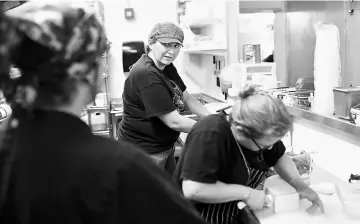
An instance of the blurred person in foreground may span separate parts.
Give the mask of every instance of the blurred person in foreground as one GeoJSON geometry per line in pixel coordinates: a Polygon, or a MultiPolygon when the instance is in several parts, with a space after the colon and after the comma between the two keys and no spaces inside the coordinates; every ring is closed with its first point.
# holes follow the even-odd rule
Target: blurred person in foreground
{"type": "Polygon", "coordinates": [[[97,89],[102,54],[106,51],[106,38],[102,27],[93,14],[87,13],[83,7],[74,7],[71,3],[62,1],[49,4],[39,1],[32,1],[23,5],[22,8],[0,18],[0,86],[13,109],[13,115],[6,124],[6,129],[1,131],[2,138],[0,152],[0,224],[79,223],[202,223],[190,205],[172,185],[171,180],[140,151],[122,141],[118,142],[92,135],[90,128],[80,119],[81,109],[94,99],[97,89]],[[10,78],[7,67],[10,63],[20,69],[22,75],[15,79],[10,78]]]}

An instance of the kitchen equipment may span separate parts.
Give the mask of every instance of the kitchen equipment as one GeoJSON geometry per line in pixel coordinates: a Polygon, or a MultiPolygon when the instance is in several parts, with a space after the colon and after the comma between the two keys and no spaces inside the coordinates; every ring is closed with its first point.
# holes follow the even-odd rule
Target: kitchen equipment
{"type": "Polygon", "coordinates": [[[297,81],[295,85],[296,91],[310,90],[314,90],[314,77],[312,76],[302,76],[304,77],[300,77],[297,81]]]}
{"type": "Polygon", "coordinates": [[[323,183],[314,184],[316,185],[311,185],[310,187],[319,194],[331,196],[335,194],[336,192],[335,185],[333,183],[327,182],[321,182],[323,183]]]}
{"type": "Polygon", "coordinates": [[[349,183],[360,183],[360,175],[356,174],[351,174],[349,178],[349,183]]]}
{"type": "MultiPolygon", "coordinates": [[[[246,83],[247,78],[245,74],[244,76],[243,69],[241,63],[233,63],[221,69],[219,77],[220,85],[220,87],[223,93],[228,93],[229,89],[234,88],[241,89],[246,83]]],[[[216,66],[216,70],[219,70],[218,66],[216,66]]]]}
{"type": "Polygon", "coordinates": [[[243,46],[243,62],[246,63],[254,63],[258,64],[261,63],[261,49],[260,44],[246,44],[244,45],[243,46]]]}
{"type": "Polygon", "coordinates": [[[360,104],[358,104],[356,105],[350,109],[350,118],[352,122],[358,126],[360,126],[360,104]]]}
{"type": "Polygon", "coordinates": [[[350,112],[351,107],[352,107],[360,103],[360,87],[336,87],[338,88],[333,88],[334,98],[334,115],[344,118],[349,118],[350,112]]]}
{"type": "Polygon", "coordinates": [[[107,107],[91,106],[87,106],[84,110],[85,114],[81,117],[82,120],[89,125],[93,133],[94,134],[105,135],[110,137],[109,124],[109,117],[108,109],[107,107]]]}
{"type": "Polygon", "coordinates": [[[122,52],[123,50],[123,69],[124,73],[128,73],[130,69],[130,68],[141,56],[141,55],[145,53],[145,45],[143,41],[129,41],[123,43],[122,52]]]}
{"type": "Polygon", "coordinates": [[[264,186],[265,192],[271,199],[272,204],[268,207],[270,207],[274,213],[295,211],[299,209],[299,202],[300,198],[299,195],[294,187],[293,187],[279,176],[280,175],[273,175],[265,180],[264,186]]]}
{"type": "Polygon", "coordinates": [[[347,217],[352,220],[360,220],[360,186],[359,182],[354,184],[342,185],[335,185],[336,190],[339,200],[341,201],[343,210],[347,217]]]}
{"type": "Polygon", "coordinates": [[[265,89],[270,89],[277,88],[278,82],[277,83],[276,70],[276,63],[267,63],[253,64],[239,63],[237,70],[239,75],[234,77],[233,76],[232,84],[232,88],[235,89],[242,89],[245,84],[251,84],[260,86],[264,88],[265,89]]]}

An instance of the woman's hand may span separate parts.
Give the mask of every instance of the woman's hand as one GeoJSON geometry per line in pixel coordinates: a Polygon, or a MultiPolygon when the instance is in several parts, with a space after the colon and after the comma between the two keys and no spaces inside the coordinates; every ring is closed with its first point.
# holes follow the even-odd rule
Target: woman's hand
{"type": "Polygon", "coordinates": [[[314,214],[320,207],[320,210],[323,214],[324,212],[324,206],[319,196],[314,190],[309,187],[305,188],[297,191],[301,197],[308,199],[311,203],[312,201],[312,206],[310,206],[307,210],[307,212],[310,214],[314,214]]]}
{"type": "Polygon", "coordinates": [[[300,179],[292,180],[290,184],[294,186],[298,192],[301,198],[302,197],[308,199],[311,203],[312,201],[312,206],[307,209],[307,212],[310,214],[314,214],[319,208],[321,212],[324,213],[324,207],[323,203],[320,198],[318,194],[312,189],[307,185],[299,178],[300,179]]]}
{"type": "Polygon", "coordinates": [[[266,195],[264,191],[263,190],[259,190],[253,189],[250,188],[248,197],[245,199],[245,203],[251,208],[254,210],[259,210],[263,208],[266,203],[268,203],[266,195]]]}

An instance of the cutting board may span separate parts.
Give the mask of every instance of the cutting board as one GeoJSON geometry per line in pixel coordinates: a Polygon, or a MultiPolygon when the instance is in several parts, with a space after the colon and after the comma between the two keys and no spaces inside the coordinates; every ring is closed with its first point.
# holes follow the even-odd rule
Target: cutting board
{"type": "Polygon", "coordinates": [[[209,111],[209,112],[213,114],[217,114],[218,113],[217,110],[219,110],[231,105],[231,104],[224,102],[214,102],[212,103],[208,103],[203,106],[209,111]]]}
{"type": "Polygon", "coordinates": [[[360,220],[349,220],[343,212],[341,203],[338,198],[336,194],[330,195],[325,195],[319,194],[324,204],[325,208],[325,214],[321,214],[320,211],[313,215],[309,215],[305,210],[312,205],[307,199],[300,200],[300,208],[298,211],[288,212],[286,213],[270,214],[267,211],[257,212],[257,216],[258,216],[262,224],[277,224],[281,223],[302,224],[355,224],[359,224],[360,220]]]}

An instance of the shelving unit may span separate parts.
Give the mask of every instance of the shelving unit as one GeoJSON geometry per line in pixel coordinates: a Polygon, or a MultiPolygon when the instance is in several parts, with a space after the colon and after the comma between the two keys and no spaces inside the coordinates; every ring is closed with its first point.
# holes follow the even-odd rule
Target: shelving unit
{"type": "MultiPolygon", "coordinates": [[[[107,53],[104,53],[103,58],[104,68],[105,66],[104,72],[101,76],[100,82],[100,87],[101,87],[99,92],[105,94],[105,99],[104,105],[99,106],[95,104],[95,99],[92,104],[85,107],[83,111],[87,113],[87,122],[91,129],[94,135],[96,135],[110,138],[114,138],[113,133],[112,117],[110,111],[111,111],[109,91],[108,74],[108,57],[107,53]],[[93,118],[96,118],[96,116],[101,116],[101,118],[104,118],[103,123],[99,124],[94,124],[93,118]]],[[[91,9],[95,12],[97,18],[103,23],[105,19],[104,14],[104,8],[102,3],[98,0],[86,0],[86,2],[91,9]]],[[[110,49],[111,42],[108,42],[109,47],[110,49]]]]}
{"type": "Polygon", "coordinates": [[[221,69],[225,66],[234,62],[238,61],[238,53],[237,38],[238,26],[237,19],[239,12],[239,3],[235,1],[201,0],[184,1],[178,0],[178,22],[183,23],[184,27],[188,27],[195,36],[192,42],[189,40],[188,29],[185,33],[185,47],[181,50],[183,63],[179,71],[188,87],[190,92],[201,92],[220,100],[226,99],[221,90],[219,77],[221,69]],[[232,30],[236,27],[235,31],[232,30]]]}

